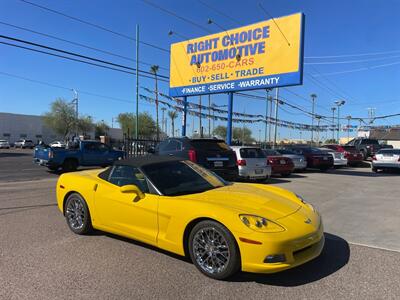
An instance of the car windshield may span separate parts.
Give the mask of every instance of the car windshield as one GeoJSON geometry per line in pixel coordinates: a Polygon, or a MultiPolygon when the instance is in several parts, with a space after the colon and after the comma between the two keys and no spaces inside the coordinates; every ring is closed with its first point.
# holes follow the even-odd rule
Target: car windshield
{"type": "Polygon", "coordinates": [[[361,144],[368,144],[379,145],[379,144],[378,140],[370,139],[366,139],[362,140],[361,144]]]}
{"type": "Polygon", "coordinates": [[[141,168],[144,173],[161,193],[166,196],[173,196],[199,193],[224,186],[228,184],[208,170],[205,169],[189,161],[174,161],[172,162],[166,162],[147,165],[141,168]]]}
{"type": "Polygon", "coordinates": [[[387,149],[383,150],[378,151],[377,155],[378,154],[383,154],[396,155],[400,155],[400,149],[387,149]]]}
{"type": "Polygon", "coordinates": [[[193,148],[200,150],[215,151],[226,151],[230,149],[229,147],[224,141],[220,140],[211,140],[203,139],[205,140],[200,139],[198,140],[193,140],[190,142],[193,148]]]}
{"type": "Polygon", "coordinates": [[[241,148],[240,150],[240,154],[241,158],[266,158],[266,156],[263,151],[259,148],[241,148]]]}
{"type": "Polygon", "coordinates": [[[296,153],[290,150],[284,149],[281,149],[277,150],[280,154],[285,155],[296,155],[296,153]]]}

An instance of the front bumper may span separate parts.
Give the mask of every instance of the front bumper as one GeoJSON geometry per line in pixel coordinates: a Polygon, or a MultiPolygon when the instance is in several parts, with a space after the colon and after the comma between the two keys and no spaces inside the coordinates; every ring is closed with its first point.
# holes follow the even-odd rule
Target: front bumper
{"type": "MultiPolygon", "coordinates": [[[[322,222],[320,219],[318,228],[311,230],[302,230],[304,234],[299,234],[299,230],[293,229],[278,233],[259,233],[257,232],[245,237],[252,240],[261,241],[261,245],[247,243],[238,241],[242,262],[242,271],[256,273],[274,273],[295,267],[305,263],[319,256],[323,249],[325,241],[322,222]],[[268,255],[284,255],[285,259],[283,262],[269,263],[265,262],[268,255]]],[[[306,223],[311,229],[313,227],[306,223]]]]}
{"type": "Polygon", "coordinates": [[[348,160],[346,159],[335,159],[334,162],[334,166],[347,166],[348,162],[348,160]]]}
{"type": "Polygon", "coordinates": [[[303,161],[293,161],[294,165],[294,169],[297,170],[302,170],[306,169],[307,165],[307,163],[304,159],[303,161]]]}

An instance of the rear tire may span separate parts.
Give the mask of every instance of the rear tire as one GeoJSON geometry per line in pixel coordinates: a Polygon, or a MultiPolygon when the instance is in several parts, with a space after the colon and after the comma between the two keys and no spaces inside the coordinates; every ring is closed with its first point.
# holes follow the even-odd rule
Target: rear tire
{"type": "Polygon", "coordinates": [[[70,229],[76,234],[82,235],[87,234],[93,231],[89,209],[83,197],[76,193],[72,193],[67,199],[65,204],[65,208],[64,212],[67,223],[70,229]]]}
{"type": "Polygon", "coordinates": [[[74,159],[69,159],[65,160],[62,166],[63,171],[66,172],[71,172],[76,170],[78,166],[78,162],[74,159]]]}
{"type": "Polygon", "coordinates": [[[196,224],[189,235],[188,244],[189,253],[192,261],[199,271],[211,278],[219,280],[223,280],[228,278],[238,272],[241,266],[240,253],[234,237],[226,227],[219,223],[211,220],[207,220],[196,224]]]}

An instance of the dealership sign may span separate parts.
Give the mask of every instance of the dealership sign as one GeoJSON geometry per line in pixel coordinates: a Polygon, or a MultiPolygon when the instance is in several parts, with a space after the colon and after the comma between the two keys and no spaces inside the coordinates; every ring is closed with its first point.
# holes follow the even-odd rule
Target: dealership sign
{"type": "Polygon", "coordinates": [[[304,17],[302,13],[292,15],[274,19],[198,38],[176,43],[171,45],[170,70],[170,87],[169,92],[170,96],[186,96],[259,89],[302,84],[303,52],[303,39],[304,17]]]}

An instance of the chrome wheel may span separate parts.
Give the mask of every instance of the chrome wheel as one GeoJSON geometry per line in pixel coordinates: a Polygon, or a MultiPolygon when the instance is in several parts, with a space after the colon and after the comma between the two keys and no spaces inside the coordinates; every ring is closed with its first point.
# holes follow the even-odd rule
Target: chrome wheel
{"type": "Polygon", "coordinates": [[[227,241],[220,231],[213,227],[205,227],[196,232],[193,238],[192,243],[193,254],[195,259],[197,263],[204,272],[211,274],[218,274],[224,271],[227,267],[230,261],[230,250],[227,241]]]}
{"type": "Polygon", "coordinates": [[[84,227],[86,219],[85,212],[85,210],[83,202],[77,197],[74,197],[70,198],[67,204],[66,211],[66,217],[71,228],[75,230],[80,230],[84,227]]]}

